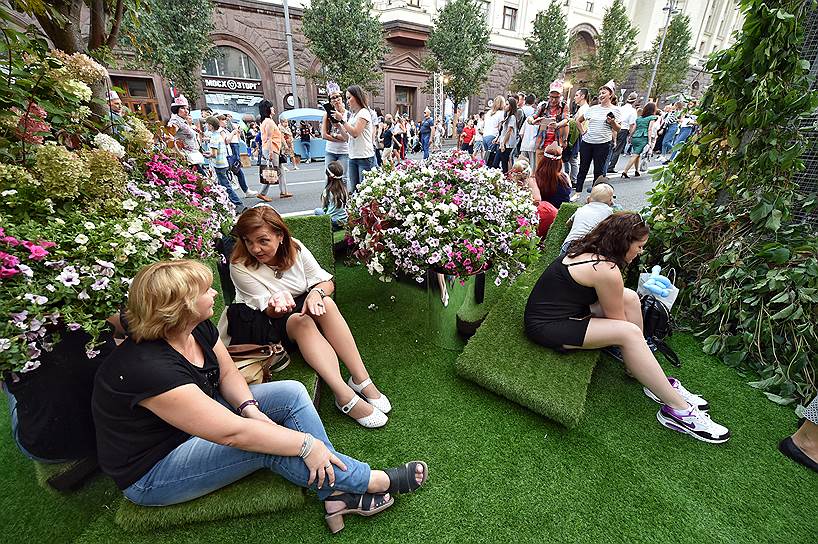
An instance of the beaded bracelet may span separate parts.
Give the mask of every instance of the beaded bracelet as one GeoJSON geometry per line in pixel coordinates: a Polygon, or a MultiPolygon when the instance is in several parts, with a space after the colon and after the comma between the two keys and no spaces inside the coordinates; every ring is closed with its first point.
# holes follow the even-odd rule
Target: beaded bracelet
{"type": "Polygon", "coordinates": [[[258,409],[259,405],[259,404],[257,400],[253,399],[249,399],[241,404],[237,409],[237,414],[242,415],[243,410],[248,406],[253,405],[257,407],[258,409]]]}
{"type": "Polygon", "coordinates": [[[311,452],[314,442],[314,437],[309,433],[305,433],[305,437],[300,449],[298,456],[303,459],[307,457],[311,452]]]}

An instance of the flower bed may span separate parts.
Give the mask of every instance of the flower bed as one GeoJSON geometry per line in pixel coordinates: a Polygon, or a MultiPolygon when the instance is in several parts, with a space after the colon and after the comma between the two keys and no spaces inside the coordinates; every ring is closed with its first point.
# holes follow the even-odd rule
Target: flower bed
{"type": "Polygon", "coordinates": [[[405,274],[421,282],[427,269],[436,269],[461,278],[495,268],[498,284],[505,280],[511,281],[537,259],[539,238],[534,234],[537,216],[528,191],[502,175],[499,170],[486,168],[482,160],[475,160],[465,153],[455,152],[449,156],[433,157],[425,166],[408,160],[393,167],[368,172],[358,190],[350,199],[348,233],[357,247],[355,254],[365,264],[370,273],[386,281],[399,274],[405,274]]]}
{"type": "MultiPolygon", "coordinates": [[[[32,49],[12,66],[14,85],[0,96],[3,103],[23,103],[23,107],[9,109],[0,116],[0,142],[4,147],[0,160],[0,371],[29,371],[38,367],[42,353],[51,349],[63,328],[85,330],[96,340],[105,326],[104,320],[124,303],[131,279],[139,268],[156,260],[181,257],[206,258],[215,255],[211,242],[235,216],[224,189],[170,158],[153,152],[153,135],[139,118],[125,114],[113,136],[100,131],[108,124],[104,118],[93,118],[90,106],[91,86],[107,76],[105,69],[86,56],[43,51],[30,43],[32,49]]],[[[86,348],[89,358],[97,354],[93,340],[86,348]]]]}

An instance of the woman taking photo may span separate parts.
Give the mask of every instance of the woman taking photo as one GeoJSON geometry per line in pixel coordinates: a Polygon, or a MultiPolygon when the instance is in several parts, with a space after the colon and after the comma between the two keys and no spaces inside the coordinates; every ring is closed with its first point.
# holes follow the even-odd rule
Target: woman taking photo
{"type": "Polygon", "coordinates": [[[362,178],[363,173],[375,167],[375,153],[372,133],[373,129],[372,122],[372,116],[367,106],[367,102],[362,89],[357,85],[351,85],[346,92],[346,98],[353,115],[346,121],[342,113],[335,111],[333,115],[340,125],[341,130],[348,135],[349,157],[348,191],[350,195],[354,193],[362,178]]]}
{"type": "MultiPolygon", "coordinates": [[[[330,119],[326,112],[323,116],[321,124],[321,137],[326,140],[325,155],[325,164],[335,161],[340,162],[344,170],[344,179],[348,180],[348,165],[349,159],[348,136],[340,127],[342,123],[330,119]]],[[[335,111],[339,113],[344,121],[349,119],[350,113],[345,107],[343,97],[340,90],[336,86],[334,90],[330,91],[330,103],[335,111]]]]}
{"type": "Polygon", "coordinates": [[[227,309],[228,334],[234,344],[282,342],[290,351],[297,346],[306,361],[321,377],[334,392],[337,408],[367,428],[383,427],[388,421],[386,414],[392,409],[389,401],[373,384],[348,326],[338,308],[329,296],[334,290],[332,275],[322,269],[308,249],[290,235],[288,228],[279,214],[267,205],[248,210],[240,216],[232,233],[237,239],[230,261],[230,275],[236,289],[235,303],[227,309]],[[348,382],[344,382],[339,369],[339,356],[352,375],[348,382]]]}
{"type": "Polygon", "coordinates": [[[527,336],[534,342],[557,350],[576,349],[595,349],[620,345],[626,367],[634,377],[644,385],[643,391],[648,397],[662,405],[656,418],[663,426],[709,443],[723,443],[731,437],[728,429],[712,421],[707,412],[709,405],[704,399],[686,390],[677,379],[665,375],[644,338],[640,299],[634,291],[624,288],[622,272],[643,250],[648,238],[649,228],[637,213],[615,213],[600,223],[586,236],[571,243],[567,253],[561,255],[544,271],[530,294],[525,311],[525,327],[527,336]]]}
{"type": "MultiPolygon", "coordinates": [[[[267,164],[277,171],[278,175],[280,198],[288,198],[294,196],[287,192],[283,165],[281,161],[281,154],[284,143],[284,139],[281,130],[272,117],[276,112],[271,102],[266,99],[260,102],[258,107],[261,121],[260,129],[261,141],[262,164],[267,164]]],[[[271,186],[270,184],[263,184],[262,190],[257,196],[262,200],[269,202],[272,200],[267,194],[271,186]]]]}
{"type": "Polygon", "coordinates": [[[342,529],[344,514],[372,515],[392,505],[391,493],[415,491],[426,479],[428,472],[425,462],[411,462],[399,468],[380,472],[333,449],[305,387],[296,381],[271,382],[249,387],[235,366],[211,321],[216,291],[211,288],[212,276],[208,267],[192,260],[157,262],[140,270],[130,287],[126,314],[130,336],[104,361],[96,374],[92,405],[97,435],[99,464],[112,477],[127,499],[144,506],[170,505],[201,497],[262,469],[272,470],[296,485],[314,490],[325,504],[327,524],[334,533],[342,529]]]}
{"type": "Polygon", "coordinates": [[[599,103],[591,107],[583,114],[579,114],[576,118],[577,125],[583,127],[587,121],[587,131],[583,134],[580,144],[580,165],[575,189],[577,193],[573,199],[578,199],[592,161],[594,166],[593,177],[594,181],[605,174],[605,164],[610,152],[614,135],[620,130],[620,118],[619,109],[611,103],[614,92],[614,83],[611,81],[599,89],[598,97],[599,103]]]}

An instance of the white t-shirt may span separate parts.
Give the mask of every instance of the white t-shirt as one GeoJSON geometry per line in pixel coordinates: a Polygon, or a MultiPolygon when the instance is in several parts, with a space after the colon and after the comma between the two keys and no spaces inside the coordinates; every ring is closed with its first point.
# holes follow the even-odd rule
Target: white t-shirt
{"type": "Polygon", "coordinates": [[[500,131],[500,125],[505,117],[505,113],[503,110],[499,110],[490,115],[485,115],[485,123],[483,131],[484,137],[489,136],[497,137],[500,131]]]}
{"type": "Polygon", "coordinates": [[[635,124],[637,117],[637,110],[630,104],[628,103],[620,107],[621,123],[621,130],[630,130],[631,125],[635,124]]]}
{"type": "Polygon", "coordinates": [[[274,294],[280,291],[288,291],[294,298],[306,292],[310,287],[322,282],[330,280],[333,276],[322,268],[309,250],[299,240],[292,238],[299,248],[293,267],[283,272],[281,278],[276,278],[276,272],[268,266],[261,264],[255,269],[247,267],[239,263],[230,263],[230,275],[236,289],[235,303],[243,303],[256,310],[264,311],[274,294]]]}
{"type": "MultiPolygon", "coordinates": [[[[348,146],[348,142],[336,142],[327,140],[325,150],[330,153],[341,155],[348,154],[349,150],[348,146]]],[[[332,135],[340,135],[339,123],[333,123],[329,120],[327,120],[329,127],[328,132],[332,135]]],[[[349,110],[344,110],[344,118],[347,122],[351,116],[349,110]]]]}
{"type": "Polygon", "coordinates": [[[375,155],[372,137],[372,111],[366,108],[362,108],[352,116],[348,122],[352,126],[356,126],[359,119],[363,119],[365,123],[363,130],[357,137],[353,137],[350,133],[348,142],[349,152],[349,159],[355,159],[368,158],[375,155]]]}
{"type": "Polygon", "coordinates": [[[573,222],[572,227],[564,242],[570,242],[582,238],[590,232],[602,221],[613,213],[612,208],[605,203],[601,202],[590,202],[577,210],[573,216],[573,222]]]}
{"type": "Polygon", "coordinates": [[[538,125],[529,124],[528,119],[532,117],[536,112],[535,108],[526,104],[522,109],[526,118],[521,130],[522,134],[522,138],[520,148],[521,151],[535,151],[536,136],[538,131],[538,125]]]}
{"type": "Polygon", "coordinates": [[[606,121],[608,113],[612,113],[617,121],[621,119],[619,108],[615,106],[611,106],[606,108],[600,105],[594,105],[589,108],[585,115],[585,117],[588,122],[588,129],[583,137],[583,141],[590,144],[597,144],[611,142],[613,138],[612,128],[606,121]]]}

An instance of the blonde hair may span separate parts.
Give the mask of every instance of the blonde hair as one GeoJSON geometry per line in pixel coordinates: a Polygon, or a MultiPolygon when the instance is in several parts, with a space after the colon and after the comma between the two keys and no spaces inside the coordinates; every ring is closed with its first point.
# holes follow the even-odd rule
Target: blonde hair
{"type": "Polygon", "coordinates": [[[601,202],[606,203],[610,201],[614,193],[613,187],[605,182],[594,185],[591,191],[589,198],[589,202],[601,202]]]}
{"type": "Polygon", "coordinates": [[[211,270],[200,262],[190,260],[159,261],[143,267],[136,275],[129,289],[126,315],[130,336],[137,342],[154,340],[167,337],[167,335],[199,319],[196,309],[197,299],[212,285],[213,279],[211,270]]]}
{"type": "Polygon", "coordinates": [[[506,104],[506,100],[504,96],[502,95],[497,95],[494,100],[493,105],[493,110],[494,112],[499,111],[504,109],[506,104]]]}
{"type": "Polygon", "coordinates": [[[530,164],[525,158],[518,158],[514,163],[512,167],[512,172],[519,173],[523,175],[527,178],[531,175],[532,171],[530,164]]]}

